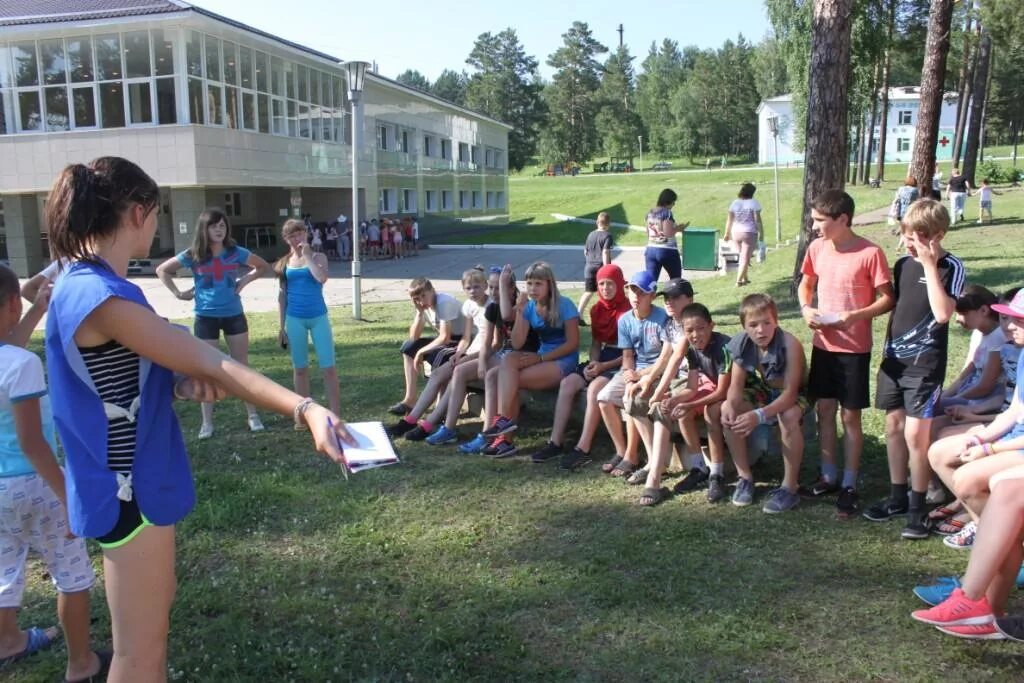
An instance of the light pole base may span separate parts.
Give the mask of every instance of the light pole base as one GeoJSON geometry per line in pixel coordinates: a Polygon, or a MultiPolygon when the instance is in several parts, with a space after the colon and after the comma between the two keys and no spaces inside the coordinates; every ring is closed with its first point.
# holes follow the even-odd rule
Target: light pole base
{"type": "Polygon", "coordinates": [[[361,307],[361,261],[353,261],[352,266],[352,273],[351,277],[352,283],[352,291],[353,301],[352,306],[353,318],[356,320],[362,320],[361,307]]]}

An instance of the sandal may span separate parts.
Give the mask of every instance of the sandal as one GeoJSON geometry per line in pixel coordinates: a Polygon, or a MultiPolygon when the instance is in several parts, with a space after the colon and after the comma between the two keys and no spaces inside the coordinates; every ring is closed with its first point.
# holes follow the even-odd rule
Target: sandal
{"type": "Polygon", "coordinates": [[[640,485],[645,483],[649,473],[649,468],[645,466],[635,471],[626,478],[626,483],[630,485],[640,485]]]}
{"type": "Polygon", "coordinates": [[[664,487],[659,488],[645,488],[637,503],[639,506],[648,507],[656,506],[671,497],[670,491],[664,487]]]}
{"type": "Polygon", "coordinates": [[[97,651],[96,653],[100,666],[99,670],[94,674],[86,678],[72,680],[64,679],[64,683],[103,683],[107,678],[112,661],[113,653],[109,651],[97,651]]]}
{"type": "Polygon", "coordinates": [[[616,455],[608,461],[602,465],[602,472],[609,474],[613,472],[620,464],[624,459],[622,455],[616,455]]]}
{"type": "Polygon", "coordinates": [[[45,630],[37,627],[32,627],[26,630],[27,636],[27,640],[25,648],[20,652],[9,656],[0,660],[0,670],[4,669],[18,661],[37,652],[50,648],[58,636],[50,637],[45,630]]]}
{"type": "Polygon", "coordinates": [[[623,459],[611,472],[611,476],[616,477],[627,477],[632,474],[638,469],[638,465],[634,464],[623,458],[623,459]]]}
{"type": "Polygon", "coordinates": [[[927,518],[934,522],[940,522],[945,520],[960,512],[959,507],[955,508],[943,505],[943,506],[938,507],[928,513],[927,518]]]}
{"type": "Polygon", "coordinates": [[[959,533],[967,523],[955,518],[949,518],[936,524],[930,529],[936,533],[936,534],[944,536],[950,536],[959,533]]]}

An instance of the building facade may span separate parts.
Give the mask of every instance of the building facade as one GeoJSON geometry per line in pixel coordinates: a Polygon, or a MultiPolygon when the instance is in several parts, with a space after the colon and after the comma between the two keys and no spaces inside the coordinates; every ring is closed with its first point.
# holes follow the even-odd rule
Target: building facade
{"type": "MultiPolygon", "coordinates": [[[[920,87],[898,87],[889,90],[889,111],[885,118],[886,140],[884,159],[886,163],[909,163],[912,157],[914,140],[920,107],[920,87]]],[[[778,117],[779,126],[778,143],[778,163],[787,165],[804,163],[804,152],[793,149],[794,133],[794,122],[792,95],[784,95],[762,101],[758,108],[758,164],[772,164],[775,157],[773,136],[769,127],[768,118],[778,117]]],[[[951,160],[955,129],[957,101],[954,94],[944,98],[940,112],[939,133],[936,149],[936,160],[951,160]]],[[[881,125],[875,125],[870,155],[871,163],[877,163],[881,125]]],[[[850,150],[851,160],[855,150],[850,150]]],[[[865,120],[866,127],[871,121],[865,120]]]]}
{"type": "Polygon", "coordinates": [[[0,4],[0,228],[0,253],[22,277],[38,271],[49,259],[44,209],[48,189],[63,166],[110,154],[134,160],[161,186],[159,227],[152,255],[169,254],[190,244],[198,215],[208,206],[222,207],[232,219],[235,238],[243,245],[268,252],[283,251],[276,238],[286,217],[309,213],[319,222],[352,212],[352,153],[359,153],[358,203],[361,218],[399,214],[464,216],[504,214],[507,210],[507,125],[370,72],[355,114],[357,140],[353,146],[352,108],[343,69],[336,58],[268,34],[178,0],[37,0],[0,4]]]}

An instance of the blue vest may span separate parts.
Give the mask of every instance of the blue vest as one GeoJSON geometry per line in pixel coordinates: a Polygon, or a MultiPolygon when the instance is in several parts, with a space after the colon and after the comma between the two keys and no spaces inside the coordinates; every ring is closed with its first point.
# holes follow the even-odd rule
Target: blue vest
{"type": "MultiPolygon", "coordinates": [[[[45,343],[53,411],[58,432],[66,454],[66,482],[70,528],[76,535],[93,538],[105,535],[113,529],[120,515],[116,475],[107,466],[107,419],[102,402],[74,340],[78,327],[95,309],[112,296],[136,303],[152,310],[140,288],[102,266],[79,262],[70,265],[55,285],[48,312],[45,343]]],[[[137,437],[132,475],[134,497],[142,513],[157,526],[171,525],[182,519],[195,505],[195,493],[187,455],[177,418],[172,406],[174,378],[172,371],[140,357],[140,400],[136,420],[137,437]]]]}

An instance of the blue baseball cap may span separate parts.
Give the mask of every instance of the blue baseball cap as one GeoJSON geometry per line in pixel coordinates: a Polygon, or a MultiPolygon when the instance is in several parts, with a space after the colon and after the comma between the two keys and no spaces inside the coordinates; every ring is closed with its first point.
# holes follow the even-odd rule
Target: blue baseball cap
{"type": "Polygon", "coordinates": [[[634,287],[645,293],[652,294],[656,292],[657,288],[657,280],[645,271],[639,271],[632,276],[628,282],[627,287],[634,287]]]}

